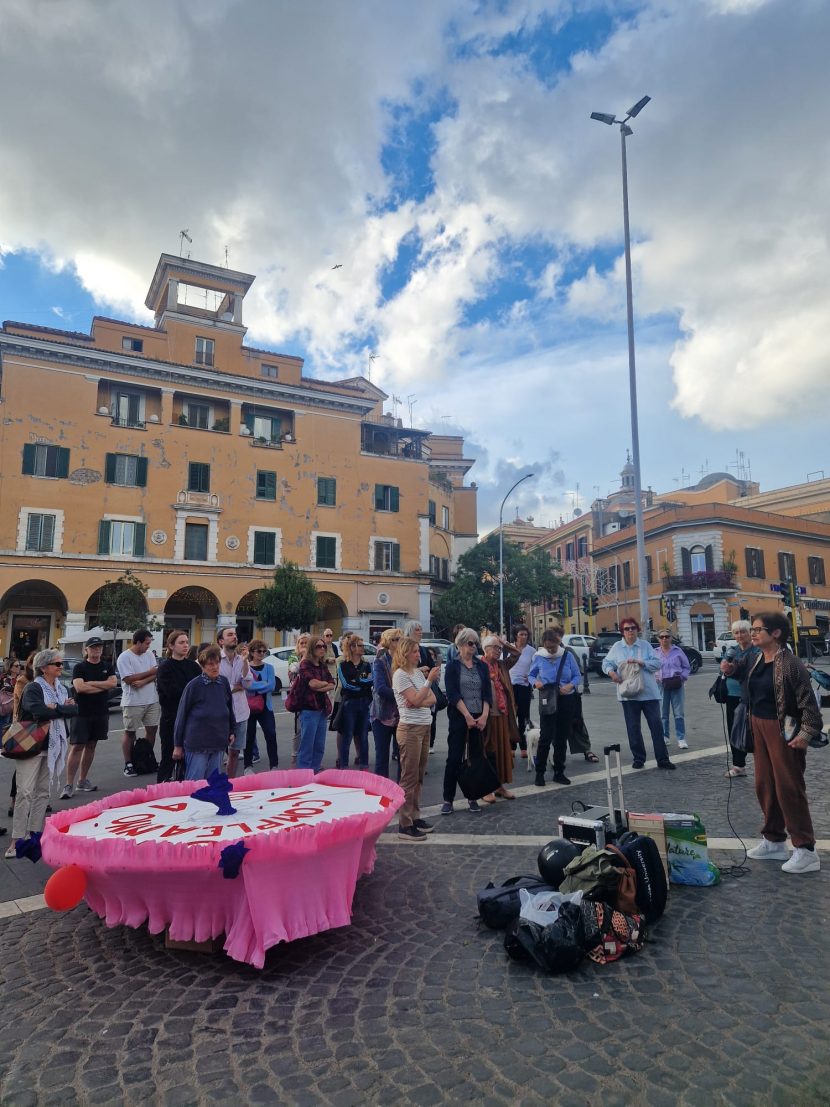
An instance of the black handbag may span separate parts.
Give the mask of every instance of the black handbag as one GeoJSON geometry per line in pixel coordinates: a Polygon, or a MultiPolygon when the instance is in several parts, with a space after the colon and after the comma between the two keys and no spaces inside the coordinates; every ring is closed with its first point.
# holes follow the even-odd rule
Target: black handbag
{"type": "Polygon", "coordinates": [[[718,704],[726,704],[728,696],[727,683],[726,676],[720,672],[709,690],[708,694],[709,698],[714,700],[718,704]]]}
{"type": "Polygon", "coordinates": [[[339,731],[341,722],[343,707],[343,702],[341,698],[336,704],[328,720],[328,730],[331,732],[339,731]]]}
{"type": "Polygon", "coordinates": [[[543,686],[538,692],[539,697],[538,708],[540,716],[547,716],[556,715],[558,708],[558,695],[559,687],[558,682],[556,684],[543,686]]]}
{"type": "Polygon", "coordinates": [[[458,784],[463,794],[468,801],[478,800],[501,787],[501,782],[491,764],[481,750],[471,754],[468,740],[465,748],[464,757],[458,772],[458,784]]]}
{"type": "Polygon", "coordinates": [[[448,699],[445,693],[437,683],[431,685],[432,690],[435,697],[435,701],[434,708],[435,712],[446,710],[448,706],[448,699]]]}

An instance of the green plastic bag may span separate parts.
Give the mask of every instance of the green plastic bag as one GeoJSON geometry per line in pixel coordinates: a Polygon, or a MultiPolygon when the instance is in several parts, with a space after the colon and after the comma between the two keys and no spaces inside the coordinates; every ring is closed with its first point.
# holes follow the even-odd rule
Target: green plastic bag
{"type": "Polygon", "coordinates": [[[664,823],[670,883],[697,886],[711,886],[720,882],[720,872],[717,866],[709,860],[706,832],[703,824],[698,815],[664,814],[664,823]]]}

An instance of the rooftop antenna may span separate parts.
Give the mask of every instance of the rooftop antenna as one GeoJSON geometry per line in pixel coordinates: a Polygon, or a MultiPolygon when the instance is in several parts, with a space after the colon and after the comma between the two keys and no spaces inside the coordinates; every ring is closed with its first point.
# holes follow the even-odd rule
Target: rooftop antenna
{"type": "Polygon", "coordinates": [[[398,406],[402,403],[401,399],[397,396],[393,394],[391,398],[392,402],[393,410],[393,419],[397,420],[397,410],[398,406]]]}
{"type": "Polygon", "coordinates": [[[708,474],[709,470],[709,460],[710,459],[706,458],[701,466],[699,471],[702,478],[708,474]]]}
{"type": "Polygon", "coordinates": [[[229,248],[226,244],[224,248],[225,267],[229,269],[229,248]]]}
{"type": "MultiPolygon", "coordinates": [[[[192,245],[192,239],[189,233],[189,229],[183,229],[179,232],[180,244],[180,252],[179,256],[182,257],[184,252],[183,247],[185,241],[190,245],[192,245]]],[[[190,252],[188,252],[187,257],[189,260],[190,256],[190,252]]]]}
{"type": "Polygon", "coordinates": [[[412,394],[407,397],[407,402],[409,410],[409,427],[411,428],[413,425],[413,408],[417,400],[414,394],[412,394]]]}
{"type": "Polygon", "coordinates": [[[372,366],[373,362],[380,356],[375,353],[370,353],[368,356],[369,363],[367,371],[367,378],[371,383],[371,378],[372,366]]]}

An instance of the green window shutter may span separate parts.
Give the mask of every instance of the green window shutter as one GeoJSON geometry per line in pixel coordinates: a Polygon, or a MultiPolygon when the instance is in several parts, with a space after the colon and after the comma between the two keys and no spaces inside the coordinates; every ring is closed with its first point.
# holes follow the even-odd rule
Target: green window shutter
{"type": "Polygon", "coordinates": [[[394,542],[391,546],[391,569],[396,572],[400,570],[400,545],[394,542]]]}
{"type": "Polygon", "coordinates": [[[276,500],[276,481],[277,473],[270,471],[264,471],[258,470],[256,484],[256,497],[260,499],[276,500]]]}
{"type": "Polygon", "coordinates": [[[143,557],[145,553],[146,527],[146,523],[136,523],[135,526],[134,536],[133,555],[139,557],[143,557]]]}
{"type": "Polygon", "coordinates": [[[68,448],[58,447],[56,470],[56,477],[61,478],[67,478],[69,473],[70,450],[68,448]]]}
{"type": "Polygon", "coordinates": [[[98,554],[108,554],[110,551],[110,539],[111,525],[109,520],[101,520],[99,524],[98,554]]]}
{"type": "Polygon", "coordinates": [[[146,487],[147,483],[148,461],[147,457],[137,457],[136,478],[136,485],[139,487],[146,487]]]}
{"type": "Polygon", "coordinates": [[[399,489],[395,486],[390,486],[390,510],[394,512],[399,512],[399,489]]]}
{"type": "Polygon", "coordinates": [[[275,535],[267,532],[255,532],[254,541],[254,564],[273,565],[275,561],[275,535]]]}
{"type": "Polygon", "coordinates": [[[375,510],[384,510],[384,485],[375,484],[375,510]]]}
{"type": "Polygon", "coordinates": [[[53,551],[54,543],[55,515],[43,515],[41,518],[40,551],[49,552],[53,551]]]}
{"type": "Polygon", "coordinates": [[[26,550],[39,550],[41,541],[41,524],[42,516],[38,514],[30,514],[27,519],[27,527],[26,550]]]}
{"type": "Polygon", "coordinates": [[[116,479],[116,473],[117,455],[113,453],[107,453],[105,459],[105,483],[114,483],[116,479]]]}
{"type": "Polygon", "coordinates": [[[28,443],[23,445],[23,458],[22,471],[23,475],[33,475],[35,466],[35,454],[36,448],[35,444],[28,443]]]}

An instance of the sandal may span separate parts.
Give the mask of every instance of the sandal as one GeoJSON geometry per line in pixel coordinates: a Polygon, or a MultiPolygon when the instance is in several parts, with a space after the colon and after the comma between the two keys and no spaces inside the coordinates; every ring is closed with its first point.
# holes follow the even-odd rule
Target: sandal
{"type": "Polygon", "coordinates": [[[516,798],[514,794],[503,788],[498,790],[493,794],[507,800],[513,800],[516,798]]]}
{"type": "Polygon", "coordinates": [[[746,769],[742,767],[732,766],[724,775],[728,778],[743,777],[747,776],[746,769]]]}
{"type": "Polygon", "coordinates": [[[493,804],[497,802],[495,794],[490,794],[483,797],[479,800],[480,803],[493,804]]]}
{"type": "Polygon", "coordinates": [[[597,755],[589,751],[584,754],[585,761],[592,763],[598,763],[599,759],[597,755]]]}

